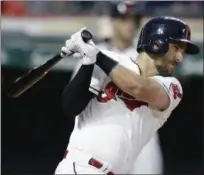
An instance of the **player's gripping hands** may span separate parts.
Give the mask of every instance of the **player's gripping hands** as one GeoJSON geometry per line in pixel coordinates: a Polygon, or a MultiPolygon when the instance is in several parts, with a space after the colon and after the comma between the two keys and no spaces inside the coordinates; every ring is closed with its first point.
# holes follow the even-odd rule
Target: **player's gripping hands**
{"type": "Polygon", "coordinates": [[[82,64],[85,65],[95,64],[96,62],[97,55],[99,51],[99,50],[96,46],[92,40],[89,40],[86,44],[83,40],[81,36],[81,32],[87,28],[85,27],[84,27],[72,35],[71,38],[65,41],[65,47],[64,45],[61,49],[61,51],[67,54],[72,53],[70,52],[79,53],[82,57],[82,64]]]}

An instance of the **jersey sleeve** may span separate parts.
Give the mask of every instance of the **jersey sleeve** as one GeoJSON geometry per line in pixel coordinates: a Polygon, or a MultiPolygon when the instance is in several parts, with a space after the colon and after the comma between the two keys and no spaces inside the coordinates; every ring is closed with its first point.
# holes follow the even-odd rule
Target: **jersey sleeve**
{"type": "MultiPolygon", "coordinates": [[[[96,65],[95,64],[92,77],[89,90],[90,91],[95,94],[98,95],[101,90],[102,90],[103,86],[106,81],[106,80],[110,79],[108,77],[102,69],[96,65]]],[[[123,64],[124,60],[124,58],[120,55],[114,52],[108,50],[102,49],[100,49],[103,54],[107,55],[107,56],[116,61],[120,63],[121,64],[123,64]]]]}
{"type": "Polygon", "coordinates": [[[130,70],[138,74],[140,74],[140,71],[138,66],[134,60],[134,59],[124,54],[121,54],[114,52],[106,50],[101,50],[101,52],[104,52],[102,53],[108,56],[112,59],[116,61],[121,65],[130,70]]]}
{"type": "MultiPolygon", "coordinates": [[[[109,78],[101,68],[96,65],[95,64],[92,77],[89,90],[90,91],[95,94],[98,95],[98,93],[102,90],[103,86],[107,79],[108,81],[109,79],[109,78]]],[[[101,52],[106,55],[112,59],[116,61],[121,65],[122,65],[127,68],[133,71],[138,74],[139,74],[139,70],[138,66],[134,63],[130,57],[107,50],[103,49],[101,49],[101,52]]]]}
{"type": "Polygon", "coordinates": [[[107,78],[107,76],[103,71],[101,68],[96,65],[95,64],[92,76],[90,85],[89,90],[90,91],[96,95],[100,94],[99,93],[102,89],[104,83],[107,78]]]}
{"type": "MultiPolygon", "coordinates": [[[[121,65],[129,69],[138,74],[140,74],[139,68],[138,65],[135,64],[131,58],[125,55],[116,53],[117,52],[108,51],[110,50],[101,49],[101,52],[106,55],[112,59],[116,61],[121,65]]],[[[95,94],[98,95],[98,94],[101,90],[102,89],[104,84],[107,81],[105,80],[110,80],[109,78],[104,72],[101,68],[96,65],[94,67],[93,75],[91,81],[90,87],[89,90],[95,94]]]]}
{"type": "Polygon", "coordinates": [[[165,77],[159,76],[155,76],[152,78],[156,81],[164,88],[168,95],[170,100],[170,104],[168,108],[165,110],[161,112],[164,113],[169,113],[169,114],[177,107],[181,100],[183,96],[183,90],[181,85],[179,81],[174,77],[165,77]]]}
{"type": "MultiPolygon", "coordinates": [[[[89,91],[95,94],[96,95],[98,95],[107,76],[106,75],[103,71],[104,70],[100,69],[97,65],[94,65],[94,69],[92,74],[91,81],[89,89],[89,91]]],[[[71,78],[71,80],[75,77],[78,71],[82,64],[82,59],[80,58],[77,63],[73,71],[71,78]]]]}

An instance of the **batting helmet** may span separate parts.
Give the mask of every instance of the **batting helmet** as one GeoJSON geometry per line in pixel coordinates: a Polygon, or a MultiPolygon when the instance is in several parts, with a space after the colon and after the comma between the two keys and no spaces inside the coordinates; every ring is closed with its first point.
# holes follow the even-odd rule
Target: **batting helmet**
{"type": "Polygon", "coordinates": [[[165,54],[168,50],[169,44],[167,43],[172,42],[172,43],[179,42],[183,42],[187,43],[187,47],[185,52],[188,54],[195,54],[199,53],[199,47],[195,45],[195,44],[191,42],[191,32],[189,26],[185,23],[179,19],[177,18],[165,16],[166,17],[157,17],[152,19],[148,22],[146,24],[143,28],[140,34],[140,36],[138,42],[137,49],[138,53],[142,51],[143,50],[147,52],[149,54],[160,55],[165,54]]]}

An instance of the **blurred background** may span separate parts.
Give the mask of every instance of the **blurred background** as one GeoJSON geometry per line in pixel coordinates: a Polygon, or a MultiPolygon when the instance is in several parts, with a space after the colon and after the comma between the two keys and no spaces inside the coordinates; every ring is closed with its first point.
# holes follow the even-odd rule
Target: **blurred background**
{"type": "MultiPolygon", "coordinates": [[[[40,65],[44,63],[58,52],[66,39],[73,33],[83,26],[87,26],[92,32],[96,43],[109,41],[113,34],[110,17],[111,1],[1,1],[1,74],[2,80],[1,107],[2,115],[1,120],[2,142],[2,174],[16,174],[53,173],[58,163],[61,159],[68,142],[69,136],[73,128],[73,120],[63,117],[61,111],[61,94],[64,87],[70,80],[71,76],[77,65],[78,60],[71,58],[65,59],[58,63],[47,76],[18,99],[12,99],[7,97],[4,92],[4,86],[11,82],[31,68],[40,65]]],[[[178,69],[175,76],[180,80],[184,91],[184,98],[180,104],[173,113],[168,122],[159,131],[159,140],[162,152],[164,164],[164,174],[179,173],[201,173],[201,167],[203,167],[203,2],[199,1],[191,1],[178,2],[174,1],[158,2],[145,1],[147,2],[136,2],[136,7],[135,11],[140,15],[140,24],[137,29],[138,33],[145,22],[152,17],[162,15],[169,15],[180,18],[187,22],[192,30],[192,38],[200,47],[201,53],[195,56],[186,55],[184,60],[178,69]]]]}

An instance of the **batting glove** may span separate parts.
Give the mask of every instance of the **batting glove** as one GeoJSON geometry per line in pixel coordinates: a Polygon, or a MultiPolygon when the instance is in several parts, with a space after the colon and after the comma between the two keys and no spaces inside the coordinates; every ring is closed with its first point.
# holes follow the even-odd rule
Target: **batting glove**
{"type": "Polygon", "coordinates": [[[96,46],[92,40],[91,40],[86,43],[83,40],[81,36],[81,32],[87,28],[85,27],[79,30],[79,31],[72,35],[70,40],[66,40],[65,47],[62,47],[62,51],[66,53],[69,53],[70,51],[75,52],[79,52],[82,57],[82,64],[87,65],[94,64],[96,61],[96,57],[99,51],[99,50],[96,46]]]}

